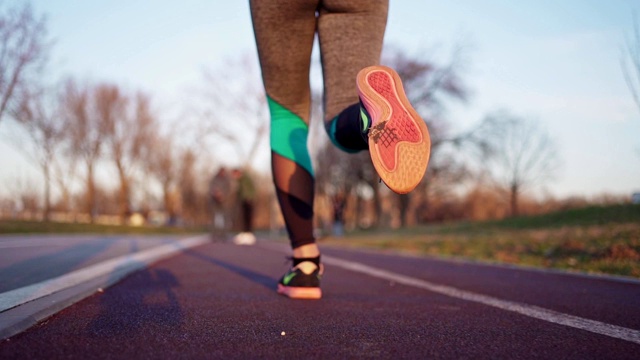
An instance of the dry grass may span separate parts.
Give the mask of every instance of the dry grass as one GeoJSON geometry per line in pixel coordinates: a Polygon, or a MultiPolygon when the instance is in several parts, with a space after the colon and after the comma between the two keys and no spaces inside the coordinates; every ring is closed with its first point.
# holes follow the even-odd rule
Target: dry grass
{"type": "Polygon", "coordinates": [[[363,232],[352,234],[343,238],[324,238],[321,243],[345,246],[395,250],[416,254],[460,257],[495,262],[526,265],[549,268],[571,269],[580,271],[640,277],[640,207],[628,205],[623,207],[593,208],[569,213],[565,212],[537,217],[486,223],[444,225],[423,227],[393,232],[363,232]]]}
{"type": "Polygon", "coordinates": [[[103,225],[95,224],[69,223],[46,222],[34,221],[0,220],[0,234],[54,233],[82,233],[105,234],[182,234],[206,232],[206,228],[157,227],[145,226],[140,227],[126,226],[103,225]]]}

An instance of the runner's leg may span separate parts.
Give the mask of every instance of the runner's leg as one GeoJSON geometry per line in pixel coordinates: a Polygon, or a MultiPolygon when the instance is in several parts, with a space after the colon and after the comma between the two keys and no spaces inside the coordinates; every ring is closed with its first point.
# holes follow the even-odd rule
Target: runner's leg
{"type": "Polygon", "coordinates": [[[290,0],[276,1],[254,0],[250,2],[252,18],[264,84],[271,114],[271,142],[273,178],[278,199],[294,252],[295,257],[307,257],[319,255],[313,234],[314,177],[307,145],[308,127],[310,115],[310,98],[309,73],[311,53],[316,29],[316,10],[318,6],[318,0],[290,0]]]}
{"type": "Polygon", "coordinates": [[[355,152],[369,148],[361,135],[359,99],[356,85],[356,76],[361,69],[379,63],[388,12],[388,0],[324,0],[319,13],[318,26],[325,91],[325,127],[333,143],[344,151],[355,152]]]}

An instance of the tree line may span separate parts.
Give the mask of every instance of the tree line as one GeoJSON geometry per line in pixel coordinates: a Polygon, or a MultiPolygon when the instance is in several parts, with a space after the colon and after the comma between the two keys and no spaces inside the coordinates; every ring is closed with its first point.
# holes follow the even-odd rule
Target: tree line
{"type": "MultiPolygon", "coordinates": [[[[14,121],[30,139],[16,144],[41,171],[44,187],[40,208],[46,221],[53,210],[85,214],[91,222],[100,214],[116,214],[124,221],[135,210],[162,210],[171,218],[180,218],[188,224],[203,224],[209,220],[207,209],[209,199],[207,185],[216,168],[232,157],[235,166],[252,169],[264,162],[269,119],[256,61],[247,56],[234,59],[221,70],[204,72],[200,90],[182,119],[172,123],[159,116],[151,94],[106,81],[89,82],[70,77],[51,85],[42,84],[51,45],[47,35],[45,19],[36,16],[29,5],[2,11],[0,21],[0,89],[1,93],[0,126],[7,120],[14,121]],[[105,178],[117,186],[110,188],[101,180],[105,178]]],[[[319,204],[328,204],[339,194],[346,194],[352,213],[368,218],[368,224],[387,226],[393,222],[387,219],[392,212],[400,226],[429,221],[448,220],[446,213],[454,213],[450,199],[472,198],[488,204],[487,196],[502,200],[504,210],[494,215],[519,214],[522,192],[551,178],[559,163],[558,153],[552,138],[535,120],[515,115],[512,111],[500,110],[475,121],[475,127],[456,131],[448,109],[464,105],[471,95],[465,77],[464,48],[455,47],[447,60],[437,62],[431,54],[410,54],[398,48],[385,48],[382,62],[398,70],[411,102],[427,123],[432,137],[432,153],[427,175],[417,189],[408,195],[392,194],[381,185],[366,152],[356,155],[344,154],[332,146],[320,129],[322,108],[319,91],[314,92],[311,145],[316,170],[319,204]]],[[[272,188],[268,173],[253,170],[253,175],[260,178],[258,213],[273,214],[272,188]]],[[[266,215],[257,225],[273,223],[272,215],[266,215]]],[[[459,210],[453,217],[471,216],[459,210]]]]}

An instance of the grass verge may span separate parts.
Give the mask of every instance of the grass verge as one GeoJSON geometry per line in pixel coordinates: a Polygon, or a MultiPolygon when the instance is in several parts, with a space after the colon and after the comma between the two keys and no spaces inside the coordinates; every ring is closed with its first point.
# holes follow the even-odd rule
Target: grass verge
{"type": "Polygon", "coordinates": [[[137,234],[141,235],[148,234],[187,234],[207,232],[205,228],[156,227],[149,227],[143,226],[139,227],[90,224],[25,221],[0,221],[0,234],[16,234],[39,233],[68,233],[115,234],[137,234]]]}
{"type": "Polygon", "coordinates": [[[587,272],[630,276],[640,278],[640,205],[618,205],[603,207],[597,206],[536,216],[515,218],[498,221],[424,226],[393,231],[369,231],[355,232],[342,238],[324,238],[321,243],[343,246],[393,250],[420,255],[450,256],[492,262],[527,265],[546,268],[569,269],[587,272]]]}

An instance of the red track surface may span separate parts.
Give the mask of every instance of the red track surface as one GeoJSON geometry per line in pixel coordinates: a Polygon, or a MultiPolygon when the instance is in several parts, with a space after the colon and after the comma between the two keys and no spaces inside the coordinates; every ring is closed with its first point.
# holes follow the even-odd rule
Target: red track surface
{"type": "MultiPolygon", "coordinates": [[[[275,293],[276,280],[286,268],[283,254],[268,246],[240,247],[228,244],[208,244],[182,253],[131,275],[103,293],[97,293],[55,315],[43,323],[0,343],[0,359],[59,358],[322,358],[515,358],[640,359],[640,345],[610,337],[547,322],[480,304],[438,294],[328,265],[323,285],[324,299],[317,301],[290,300],[275,293]]],[[[325,254],[411,277],[512,301],[524,303],[632,329],[640,329],[640,285],[636,282],[626,282],[408,257],[325,249],[325,254]]]]}

